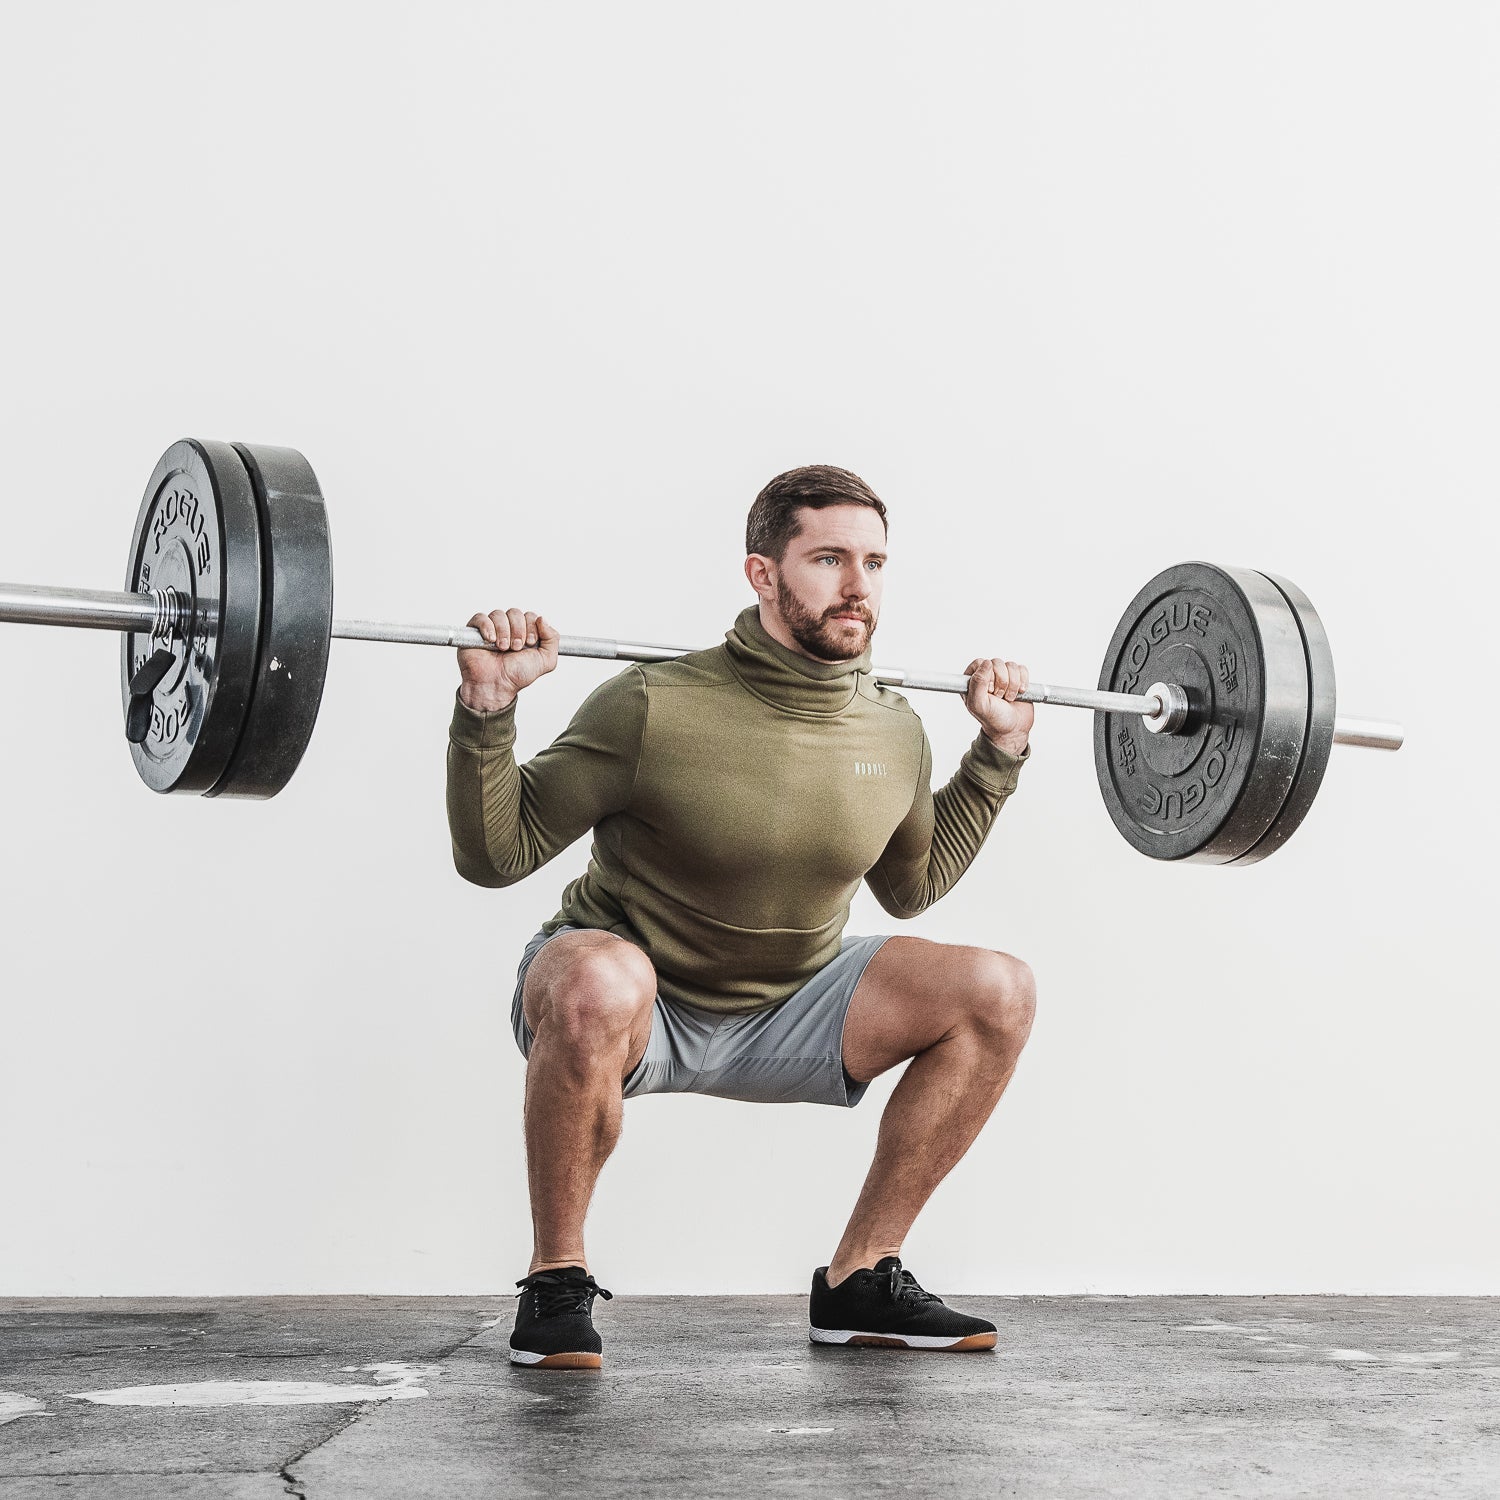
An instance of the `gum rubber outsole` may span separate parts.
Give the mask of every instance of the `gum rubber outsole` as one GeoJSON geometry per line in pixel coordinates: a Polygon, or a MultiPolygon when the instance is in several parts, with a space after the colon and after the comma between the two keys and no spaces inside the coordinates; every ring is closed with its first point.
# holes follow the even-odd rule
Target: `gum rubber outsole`
{"type": "Polygon", "coordinates": [[[602,1368],[602,1354],[586,1352],[562,1352],[531,1359],[521,1357],[520,1351],[511,1350],[511,1360],[513,1367],[520,1369],[562,1369],[567,1370],[598,1369],[602,1368]]]}
{"type": "Polygon", "coordinates": [[[899,1336],[854,1332],[850,1332],[837,1336],[813,1337],[812,1341],[827,1346],[852,1346],[890,1348],[923,1353],[949,1353],[994,1349],[998,1335],[994,1332],[972,1334],[950,1343],[936,1341],[915,1343],[899,1336]]]}

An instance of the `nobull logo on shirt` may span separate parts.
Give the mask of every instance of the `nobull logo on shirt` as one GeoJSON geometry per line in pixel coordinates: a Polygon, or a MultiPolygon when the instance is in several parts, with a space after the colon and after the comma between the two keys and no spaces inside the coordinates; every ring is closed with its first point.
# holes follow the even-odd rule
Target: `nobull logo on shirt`
{"type": "Polygon", "coordinates": [[[876,776],[883,777],[889,774],[886,763],[857,761],[853,764],[856,776],[876,776]]]}

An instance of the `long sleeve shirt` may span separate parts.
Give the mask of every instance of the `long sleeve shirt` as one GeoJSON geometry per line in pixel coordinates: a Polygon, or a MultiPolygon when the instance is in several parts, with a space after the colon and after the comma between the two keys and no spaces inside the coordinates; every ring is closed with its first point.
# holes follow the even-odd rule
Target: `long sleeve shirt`
{"type": "Polygon", "coordinates": [[[447,804],[456,870],[474,884],[502,888],[527,877],[592,828],[589,866],[567,889],[545,932],[567,924],[610,931],[639,945],[655,965],[662,995],[716,1012],[769,1009],[790,996],[837,955],[854,894],[865,879],[881,906],[895,918],[915,917],[949,890],[973,860],[1025,762],[978,735],[947,784],[933,793],[931,748],[921,721],[904,697],[873,680],[869,654],[832,664],[805,658],[770,637],[753,605],[739,615],[723,644],[662,663],[633,665],[594,689],[559,738],[522,766],[514,760],[515,707],[484,715],[456,700],[447,759],[447,804]]]}

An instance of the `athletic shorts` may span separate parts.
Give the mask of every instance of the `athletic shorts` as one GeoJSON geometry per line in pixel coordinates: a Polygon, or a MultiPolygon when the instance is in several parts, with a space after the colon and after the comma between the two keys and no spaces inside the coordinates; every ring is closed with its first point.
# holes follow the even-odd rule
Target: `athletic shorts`
{"type": "MultiPolygon", "coordinates": [[[[842,1038],[847,1011],[857,985],[871,957],[887,939],[883,936],[844,937],[840,953],[788,999],[773,1008],[743,1015],[714,1012],[656,995],[649,1045],[642,1060],[623,1083],[625,1098],[656,1093],[691,1092],[750,1102],[786,1103],[806,1102],[848,1107],[857,1104],[869,1085],[851,1080],[843,1067],[842,1038]]],[[[526,946],[517,974],[512,1013],[513,1030],[523,1056],[529,1055],[534,1035],[523,1014],[523,989],[527,969],[550,937],[539,931],[526,946]]],[[[581,928],[564,926],[551,936],[581,928]]]]}

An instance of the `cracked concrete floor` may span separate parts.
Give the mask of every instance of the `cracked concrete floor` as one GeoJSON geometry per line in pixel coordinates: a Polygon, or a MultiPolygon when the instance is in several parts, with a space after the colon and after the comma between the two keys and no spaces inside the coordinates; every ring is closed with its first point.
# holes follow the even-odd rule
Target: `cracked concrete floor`
{"type": "Polygon", "coordinates": [[[607,1352],[604,1372],[517,1372],[505,1358],[513,1302],[500,1298],[0,1299],[0,1500],[49,1500],[56,1496],[381,1500],[385,1497],[664,1496],[934,1494],[976,1489],[1013,1496],[1495,1496],[1500,1493],[1500,1300],[1435,1298],[952,1298],[1001,1326],[998,1352],[955,1356],[819,1348],[806,1343],[803,1297],[620,1298],[598,1309],[607,1352]]]}

